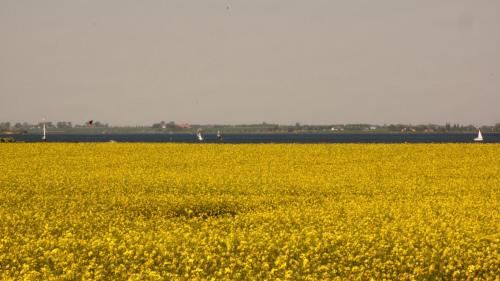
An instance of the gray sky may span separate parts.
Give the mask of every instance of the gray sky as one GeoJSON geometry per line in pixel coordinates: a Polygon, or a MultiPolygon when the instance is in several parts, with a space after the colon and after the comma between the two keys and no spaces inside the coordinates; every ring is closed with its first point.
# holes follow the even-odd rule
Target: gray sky
{"type": "Polygon", "coordinates": [[[366,0],[360,1],[227,0],[201,1],[49,0],[0,0],[0,120],[38,122],[43,116],[52,121],[64,120],[81,123],[91,118],[117,125],[132,124],[151,124],[160,120],[196,123],[259,123],[263,121],[290,124],[297,122],[313,124],[348,123],[434,123],[493,124],[500,121],[500,0],[366,0]]]}

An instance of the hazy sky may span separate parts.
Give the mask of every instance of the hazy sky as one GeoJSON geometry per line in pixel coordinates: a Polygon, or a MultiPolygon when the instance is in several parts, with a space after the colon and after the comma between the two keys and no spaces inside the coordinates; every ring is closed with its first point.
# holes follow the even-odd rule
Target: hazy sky
{"type": "Polygon", "coordinates": [[[296,122],[312,124],[353,123],[434,123],[493,124],[500,121],[500,0],[365,0],[361,1],[225,0],[174,1],[76,0],[42,1],[0,0],[0,121],[37,123],[43,117],[55,121],[64,120],[80,123],[92,119],[117,125],[132,124],[151,124],[160,120],[196,123],[259,123],[264,121],[290,125],[296,122]]]}

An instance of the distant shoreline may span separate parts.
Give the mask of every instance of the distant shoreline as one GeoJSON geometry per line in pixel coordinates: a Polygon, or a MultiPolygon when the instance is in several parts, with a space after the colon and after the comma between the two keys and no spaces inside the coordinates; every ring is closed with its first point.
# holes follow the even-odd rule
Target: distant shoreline
{"type": "MultiPolygon", "coordinates": [[[[363,132],[321,132],[317,133],[313,132],[300,133],[272,132],[259,133],[255,132],[247,133],[222,133],[222,140],[218,137],[216,132],[203,132],[203,141],[199,141],[194,132],[168,133],[150,133],[108,133],[104,134],[78,133],[67,133],[47,134],[47,142],[52,143],[94,143],[117,142],[150,143],[218,143],[222,144],[226,143],[230,144],[257,143],[287,143],[291,144],[296,143],[314,143],[318,144],[323,143],[359,143],[474,143],[474,139],[477,136],[475,132],[434,132],[430,133],[412,132],[363,132]]],[[[11,138],[18,142],[42,142],[41,134],[30,134],[14,135],[16,134],[4,135],[0,134],[0,138],[5,137],[11,138]]],[[[483,132],[484,139],[483,143],[500,143],[500,133],[483,132]]]]}
{"type": "MultiPolygon", "coordinates": [[[[205,129],[201,131],[205,134],[215,134],[219,131],[226,135],[251,134],[262,134],[266,135],[279,134],[288,134],[292,135],[309,134],[339,135],[346,134],[420,134],[424,135],[429,134],[466,134],[477,133],[477,131],[435,131],[431,132],[413,131],[394,131],[372,130],[355,130],[333,131],[317,131],[313,130],[305,131],[290,131],[292,132],[283,131],[230,131],[205,129]]],[[[101,130],[97,129],[85,130],[48,130],[47,135],[125,135],[129,134],[134,135],[141,134],[160,135],[183,134],[196,134],[197,130],[169,131],[137,130],[101,130]]],[[[42,135],[42,130],[31,130],[29,131],[0,131],[0,135],[6,136],[19,135],[42,135]]],[[[500,131],[483,131],[483,133],[500,133],[500,131]]]]}
{"type": "MultiPolygon", "coordinates": [[[[474,134],[477,132],[470,131],[448,132],[404,132],[382,131],[375,132],[371,131],[347,131],[337,132],[317,131],[295,132],[261,132],[258,131],[254,132],[223,132],[224,135],[341,135],[350,134],[373,135],[385,135],[389,134],[400,135],[422,135],[445,134],[474,134]]],[[[74,132],[47,131],[47,135],[173,135],[192,135],[196,134],[196,131],[180,132],[171,132],[173,133],[165,132],[80,132],[82,131],[74,132]]],[[[42,135],[41,132],[20,133],[16,132],[0,132],[0,136],[5,136],[42,135]]],[[[217,134],[217,131],[203,131],[203,133],[212,135],[217,134]]],[[[482,134],[496,133],[500,133],[500,132],[496,131],[489,132],[487,131],[482,134]]]]}

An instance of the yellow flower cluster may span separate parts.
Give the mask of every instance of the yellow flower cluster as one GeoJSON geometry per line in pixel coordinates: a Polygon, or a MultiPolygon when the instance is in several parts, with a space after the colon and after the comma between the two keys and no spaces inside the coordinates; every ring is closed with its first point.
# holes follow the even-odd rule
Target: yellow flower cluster
{"type": "Polygon", "coordinates": [[[500,275],[500,145],[492,144],[333,144],[269,144],[265,145],[84,143],[78,144],[0,144],[0,280],[96,279],[143,280],[185,279],[318,280],[440,280],[497,280],[500,275]]]}

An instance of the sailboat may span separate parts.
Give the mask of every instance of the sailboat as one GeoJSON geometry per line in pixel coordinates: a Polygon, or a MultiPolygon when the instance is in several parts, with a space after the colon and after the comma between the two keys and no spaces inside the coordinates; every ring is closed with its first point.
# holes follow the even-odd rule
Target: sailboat
{"type": "Polygon", "coordinates": [[[221,141],[223,140],[222,135],[220,131],[217,131],[217,138],[220,142],[221,141]]]}
{"type": "Polygon", "coordinates": [[[47,140],[46,135],[46,130],[45,119],[43,119],[43,134],[41,139],[42,141],[46,141],[47,140]]]}
{"type": "Polygon", "coordinates": [[[473,140],[475,141],[479,141],[477,142],[483,141],[483,137],[480,130],[478,132],[478,136],[473,140]]]}
{"type": "Polygon", "coordinates": [[[199,129],[196,134],[199,141],[203,141],[204,140],[202,134],[201,135],[201,130],[199,129]]]}

